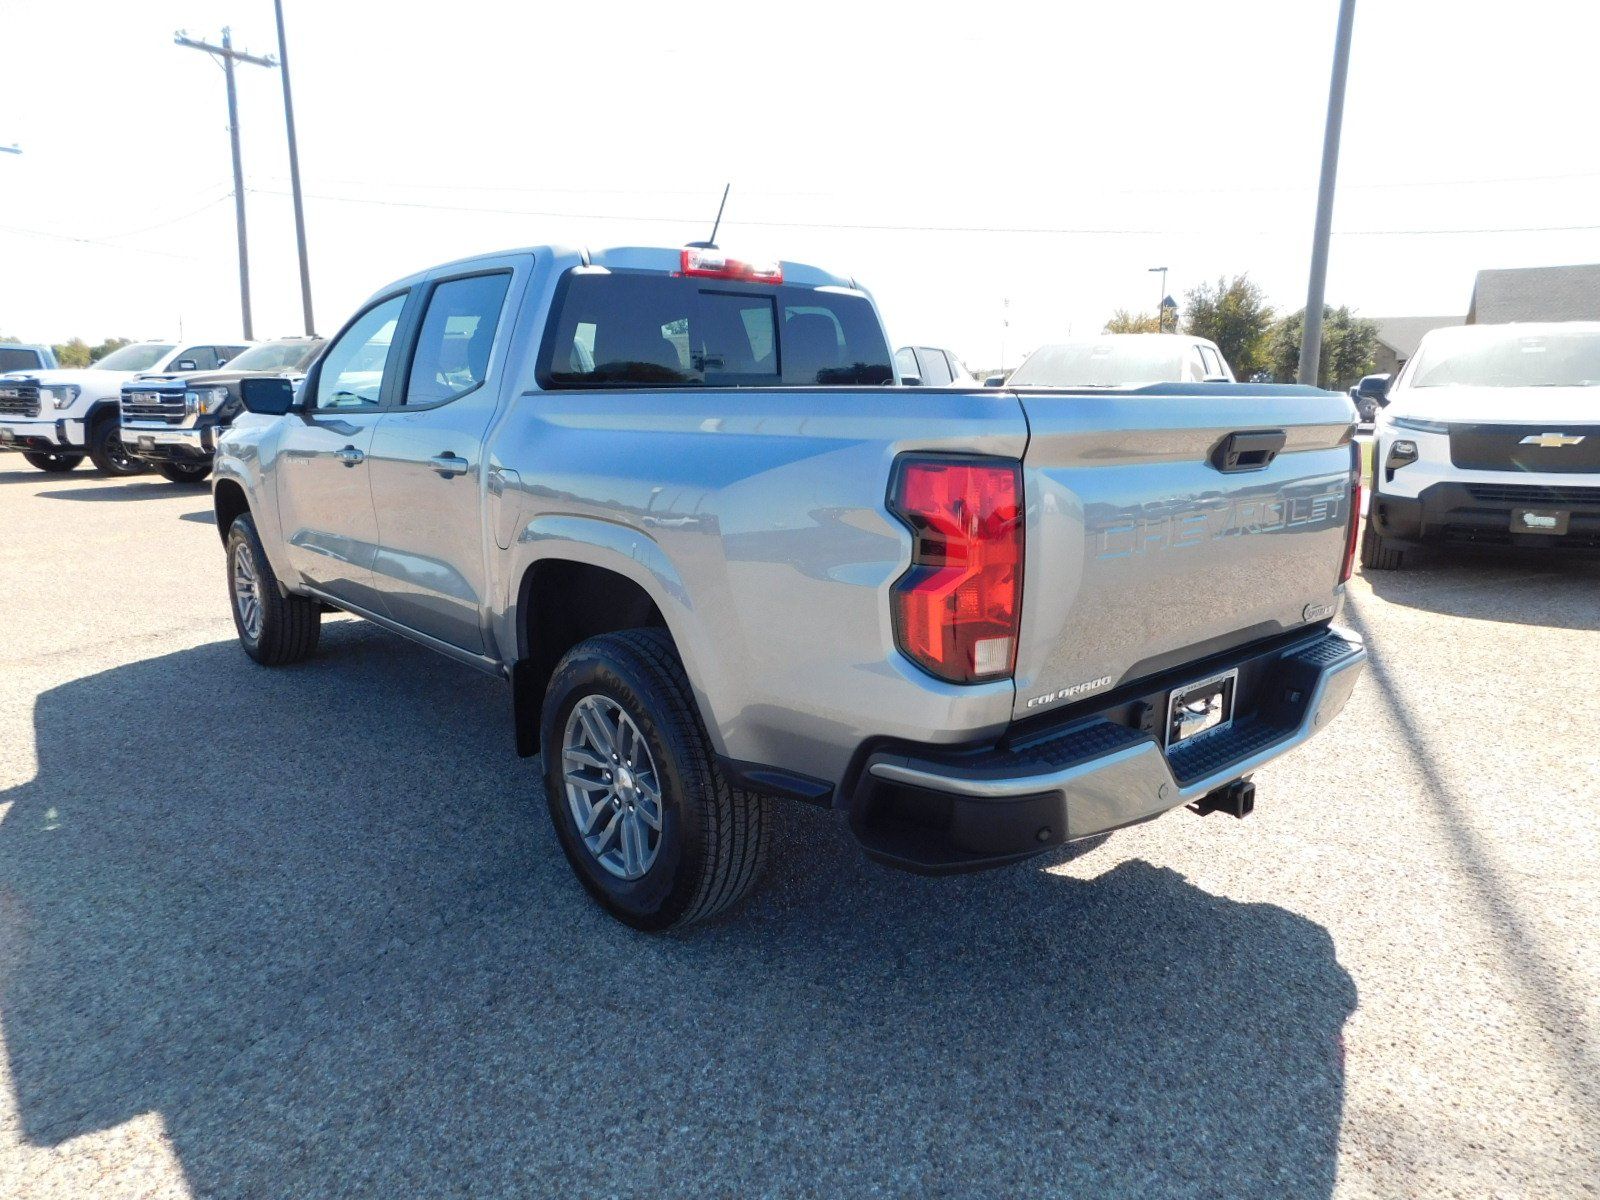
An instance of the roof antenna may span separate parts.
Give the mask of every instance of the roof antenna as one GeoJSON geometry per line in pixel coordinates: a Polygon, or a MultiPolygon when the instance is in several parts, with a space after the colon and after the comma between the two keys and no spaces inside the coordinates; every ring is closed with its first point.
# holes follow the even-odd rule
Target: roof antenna
{"type": "Polygon", "coordinates": [[[715,241],[731,186],[731,181],[725,187],[710,237],[706,242],[692,242],[687,244],[693,248],[717,249],[715,241]]]}

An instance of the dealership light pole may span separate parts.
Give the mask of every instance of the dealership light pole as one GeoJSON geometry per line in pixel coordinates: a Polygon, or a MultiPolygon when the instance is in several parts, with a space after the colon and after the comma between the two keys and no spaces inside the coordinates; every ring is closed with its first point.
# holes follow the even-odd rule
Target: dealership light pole
{"type": "Polygon", "coordinates": [[[254,340],[250,294],[245,207],[234,67],[235,60],[271,68],[277,64],[271,56],[255,56],[233,49],[230,28],[223,27],[220,46],[189,37],[184,31],[177,31],[174,40],[177,45],[204,51],[221,61],[226,79],[226,84],[237,228],[243,333],[246,340],[254,340]]]}
{"type": "Polygon", "coordinates": [[[305,333],[308,337],[315,336],[304,217],[288,58],[283,15],[282,0],[274,0],[276,17],[279,50],[278,59],[281,76],[286,125],[293,209],[295,219],[305,333]]]}
{"type": "Polygon", "coordinates": [[[1351,42],[1355,0],[1341,0],[1338,21],[1329,96],[1308,290],[1297,379],[1299,383],[1316,386],[1319,381],[1326,275],[1336,175],[1351,42]]]}

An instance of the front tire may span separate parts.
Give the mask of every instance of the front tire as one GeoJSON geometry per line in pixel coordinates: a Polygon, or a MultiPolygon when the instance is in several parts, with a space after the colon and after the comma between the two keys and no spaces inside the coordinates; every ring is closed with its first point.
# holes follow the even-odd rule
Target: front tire
{"type": "Polygon", "coordinates": [[[31,465],[41,471],[54,474],[70,472],[82,463],[84,455],[52,451],[24,452],[23,457],[31,465]]]}
{"type": "Polygon", "coordinates": [[[150,468],[142,461],[129,454],[120,436],[120,425],[115,416],[108,415],[101,418],[91,426],[88,439],[88,453],[95,466],[103,473],[114,476],[131,476],[147,472],[150,468]]]}
{"type": "Polygon", "coordinates": [[[1360,545],[1360,561],[1364,571],[1392,571],[1401,567],[1403,559],[1403,549],[1377,531],[1373,519],[1369,516],[1364,530],[1360,545]]]}
{"type": "Polygon", "coordinates": [[[164,478],[171,482],[181,484],[196,484],[205,480],[212,473],[212,465],[208,463],[190,465],[173,462],[163,462],[156,465],[155,469],[164,478]]]}
{"type": "Polygon", "coordinates": [[[251,658],[265,666],[281,666],[301,661],[313,654],[320,636],[321,605],[316,601],[282,592],[250,516],[241,513],[230,526],[227,539],[227,565],[231,608],[241,645],[251,658]]]}
{"type": "Polygon", "coordinates": [[[769,799],[732,788],[719,770],[676,649],[664,630],[651,628],[598,635],[574,647],[558,664],[546,693],[540,724],[547,803],[563,850],[583,886],[611,914],[634,928],[653,932],[683,926],[715,915],[747,896],[762,872],[770,836],[769,799]]]}

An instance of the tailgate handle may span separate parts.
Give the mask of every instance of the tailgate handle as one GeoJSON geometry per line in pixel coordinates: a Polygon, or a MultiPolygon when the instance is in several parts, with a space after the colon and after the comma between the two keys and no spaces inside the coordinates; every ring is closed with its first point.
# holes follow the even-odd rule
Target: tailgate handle
{"type": "Polygon", "coordinates": [[[1262,470],[1269,466],[1286,443],[1286,433],[1281,430],[1240,431],[1229,434],[1218,444],[1211,457],[1211,464],[1224,474],[1262,470]]]}

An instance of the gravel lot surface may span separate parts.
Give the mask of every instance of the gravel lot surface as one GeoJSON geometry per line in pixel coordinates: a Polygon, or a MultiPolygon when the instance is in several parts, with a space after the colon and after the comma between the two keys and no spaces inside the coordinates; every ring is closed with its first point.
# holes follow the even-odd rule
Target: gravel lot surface
{"type": "Polygon", "coordinates": [[[255,667],[234,644],[207,491],[145,478],[45,477],[5,455],[0,475],[0,1197],[432,1195],[670,1196],[1588,1196],[1600,1192],[1600,768],[1595,725],[1600,663],[1600,564],[1455,556],[1355,583],[1346,617],[1369,637],[1375,661],[1333,730],[1258,776],[1260,806],[1247,822],[1180,813],[1018,869],[942,881],[895,874],[866,863],[828,813],[786,808],[767,888],[730,918],[676,937],[639,936],[600,914],[569,875],[537,795],[537,767],[514,757],[503,687],[357,621],[330,618],[316,659],[280,672],[255,667]]]}

